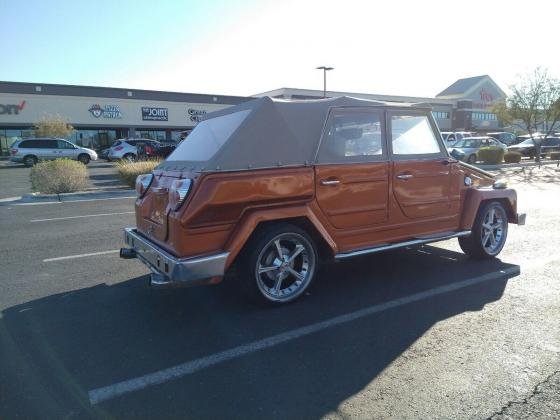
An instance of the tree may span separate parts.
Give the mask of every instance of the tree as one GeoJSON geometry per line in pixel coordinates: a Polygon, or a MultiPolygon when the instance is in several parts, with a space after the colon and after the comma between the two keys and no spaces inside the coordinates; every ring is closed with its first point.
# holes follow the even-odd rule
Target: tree
{"type": "Polygon", "coordinates": [[[541,159],[541,150],[542,140],[551,135],[560,125],[560,80],[549,76],[546,69],[537,68],[533,73],[521,77],[517,84],[510,87],[511,93],[504,101],[495,105],[493,111],[504,125],[516,126],[526,131],[535,145],[536,153],[536,161],[540,163],[541,159]],[[540,130],[543,135],[536,135],[540,130]]]}
{"type": "Polygon", "coordinates": [[[50,115],[42,118],[35,124],[34,129],[35,135],[38,137],[45,137],[66,138],[72,134],[74,130],[73,126],[67,123],[68,122],[59,115],[50,115]]]}

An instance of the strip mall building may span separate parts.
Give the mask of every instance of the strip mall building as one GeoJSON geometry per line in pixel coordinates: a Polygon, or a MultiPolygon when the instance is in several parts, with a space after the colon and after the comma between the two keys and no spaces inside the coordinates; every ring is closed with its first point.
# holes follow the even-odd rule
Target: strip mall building
{"type": "MultiPolygon", "coordinates": [[[[204,114],[250,100],[251,97],[228,96],[81,86],[9,82],[0,82],[0,155],[7,155],[11,144],[18,139],[33,136],[32,126],[42,118],[51,115],[60,115],[76,128],[69,139],[76,144],[97,149],[109,146],[115,139],[125,137],[138,137],[169,141],[178,139],[181,131],[192,129],[204,114]]],[[[505,97],[504,92],[488,75],[459,79],[433,98],[327,91],[327,96],[331,97],[344,95],[376,100],[395,102],[417,102],[430,103],[441,130],[469,130],[488,131],[500,128],[499,123],[490,111],[491,105],[505,97]]],[[[252,97],[269,96],[288,99],[315,99],[323,96],[323,91],[302,89],[283,88],[254,95],[252,97]]]]}

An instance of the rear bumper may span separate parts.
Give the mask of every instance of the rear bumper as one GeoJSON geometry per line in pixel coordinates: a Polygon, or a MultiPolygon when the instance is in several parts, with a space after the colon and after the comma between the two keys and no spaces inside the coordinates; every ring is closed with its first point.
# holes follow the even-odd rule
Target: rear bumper
{"type": "Polygon", "coordinates": [[[526,213],[517,213],[516,215],[516,219],[515,223],[521,226],[524,225],[525,225],[526,219],[526,213]]]}
{"type": "Polygon", "coordinates": [[[122,258],[130,258],[130,250],[134,250],[133,255],[149,267],[152,272],[150,284],[156,287],[180,287],[192,286],[206,283],[213,277],[223,276],[225,271],[225,263],[230,252],[223,252],[202,257],[184,258],[178,258],[170,254],[154,243],[140,234],[133,228],[124,228],[124,239],[127,246],[129,247],[127,251],[120,250],[122,258]]]}

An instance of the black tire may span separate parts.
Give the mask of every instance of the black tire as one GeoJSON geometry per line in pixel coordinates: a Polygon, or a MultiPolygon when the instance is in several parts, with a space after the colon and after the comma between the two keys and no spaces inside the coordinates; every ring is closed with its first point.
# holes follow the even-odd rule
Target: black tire
{"type": "Polygon", "coordinates": [[[135,161],[137,159],[135,155],[132,153],[128,153],[124,155],[122,159],[126,161],[131,162],[135,161]]]}
{"type": "Polygon", "coordinates": [[[483,203],[479,209],[469,236],[458,237],[459,244],[464,253],[476,259],[488,259],[496,257],[502,250],[507,238],[508,226],[507,212],[499,201],[492,201],[483,203]],[[495,213],[490,221],[491,210],[495,213]],[[500,226],[489,229],[487,226],[498,226],[498,222],[500,226]],[[494,240],[496,244],[494,247],[494,240]],[[492,235],[492,237],[486,235],[492,235]]]}
{"type": "Polygon", "coordinates": [[[472,164],[476,163],[477,160],[477,156],[474,154],[473,154],[469,156],[467,160],[467,163],[472,164]]]}
{"type": "Polygon", "coordinates": [[[317,271],[318,257],[316,245],[310,236],[303,230],[296,226],[285,223],[273,224],[261,230],[247,243],[241,256],[238,268],[238,277],[246,293],[251,300],[263,303],[276,305],[291,302],[301,296],[310,285],[317,271]]]}
{"type": "Polygon", "coordinates": [[[91,159],[89,155],[87,154],[80,154],[78,157],[78,162],[79,160],[82,164],[87,165],[90,161],[91,159]]]}
{"type": "Polygon", "coordinates": [[[23,160],[24,165],[28,167],[31,167],[36,165],[38,161],[38,159],[36,156],[32,155],[27,155],[29,156],[25,156],[23,160]]]}

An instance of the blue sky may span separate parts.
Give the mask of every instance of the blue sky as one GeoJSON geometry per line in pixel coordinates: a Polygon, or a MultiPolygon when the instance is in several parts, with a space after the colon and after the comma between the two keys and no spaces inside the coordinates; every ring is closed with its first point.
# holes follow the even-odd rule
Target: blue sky
{"type": "Polygon", "coordinates": [[[557,24],[554,20],[560,10],[558,2],[540,0],[499,2],[472,0],[468,2],[429,0],[424,1],[294,0],[105,1],[52,1],[0,0],[0,51],[1,55],[0,80],[106,86],[209,93],[248,95],[285,86],[316,89],[322,89],[322,74],[314,68],[323,64],[336,67],[329,75],[328,88],[334,90],[424,96],[433,96],[458,78],[489,73],[504,89],[515,80],[517,75],[531,70],[538,65],[545,67],[555,76],[560,76],[560,63],[557,58],[557,24]],[[538,14],[538,24],[527,21],[529,7],[538,14]]]}

